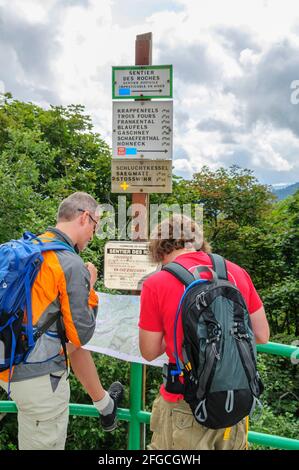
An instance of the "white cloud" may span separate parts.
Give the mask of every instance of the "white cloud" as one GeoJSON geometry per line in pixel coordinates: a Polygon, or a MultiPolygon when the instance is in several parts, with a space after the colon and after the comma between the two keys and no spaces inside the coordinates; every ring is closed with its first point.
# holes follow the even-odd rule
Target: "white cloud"
{"type": "Polygon", "coordinates": [[[11,0],[8,2],[2,2],[5,7],[10,9],[11,11],[18,12],[18,15],[27,21],[33,23],[40,23],[47,22],[47,16],[51,8],[53,8],[57,2],[57,0],[45,0],[41,1],[31,0],[11,0]]]}
{"type": "Polygon", "coordinates": [[[184,5],[189,19],[188,24],[188,36],[194,37],[201,28],[206,28],[212,25],[220,24],[241,29],[245,27],[253,30],[260,39],[271,42],[275,40],[280,36],[284,36],[290,29],[298,15],[295,4],[293,0],[268,0],[270,1],[256,0],[247,1],[231,0],[222,1],[216,0],[210,0],[207,2],[204,0],[180,0],[180,3],[184,5]]]}
{"type": "Polygon", "coordinates": [[[192,166],[191,161],[185,158],[180,158],[175,160],[174,161],[174,170],[176,173],[180,173],[182,175],[186,178],[190,179],[195,171],[196,171],[196,167],[192,166]]]}
{"type": "MultiPolygon", "coordinates": [[[[254,144],[252,152],[254,156],[252,161],[261,168],[267,167],[270,170],[275,170],[279,172],[288,172],[299,168],[298,153],[299,155],[299,139],[294,136],[289,130],[279,130],[270,126],[258,123],[256,127],[254,128],[250,138],[254,144]]],[[[246,140],[249,141],[248,135],[246,140]]]]}
{"type": "Polygon", "coordinates": [[[252,68],[252,67],[257,65],[260,60],[263,54],[255,53],[251,49],[247,48],[241,51],[239,60],[242,66],[246,68],[252,68]]]}

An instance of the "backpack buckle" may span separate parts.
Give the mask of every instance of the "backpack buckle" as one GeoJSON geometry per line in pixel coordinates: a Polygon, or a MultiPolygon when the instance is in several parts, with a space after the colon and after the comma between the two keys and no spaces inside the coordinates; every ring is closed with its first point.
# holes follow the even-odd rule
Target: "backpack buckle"
{"type": "Polygon", "coordinates": [[[205,292],[202,292],[196,296],[196,306],[199,311],[201,308],[201,306],[206,307],[208,306],[207,301],[205,299],[205,292]]]}
{"type": "Polygon", "coordinates": [[[232,328],[230,332],[232,336],[236,339],[240,341],[243,339],[249,340],[249,334],[247,333],[243,323],[241,322],[234,322],[233,328],[232,328]]]}
{"type": "Polygon", "coordinates": [[[207,338],[206,342],[209,343],[211,343],[215,341],[220,341],[221,333],[222,335],[221,327],[219,323],[209,322],[207,326],[207,338]]]}
{"type": "Polygon", "coordinates": [[[182,375],[182,371],[178,371],[178,370],[175,364],[164,364],[163,367],[163,383],[166,391],[170,393],[179,394],[184,394],[184,384],[180,382],[180,381],[179,377],[182,375]]]}

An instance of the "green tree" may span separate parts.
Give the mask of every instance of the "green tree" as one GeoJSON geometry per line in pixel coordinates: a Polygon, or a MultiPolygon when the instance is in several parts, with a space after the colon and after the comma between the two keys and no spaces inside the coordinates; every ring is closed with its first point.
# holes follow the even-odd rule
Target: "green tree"
{"type": "Polygon", "coordinates": [[[234,165],[228,169],[220,168],[214,172],[205,165],[200,172],[196,173],[190,183],[190,187],[195,190],[198,197],[198,201],[204,204],[205,217],[210,218],[214,230],[217,234],[218,222],[224,220],[229,220],[235,222],[240,226],[247,225],[257,225],[262,219],[264,214],[269,210],[271,201],[273,198],[268,187],[260,184],[254,176],[252,170],[244,169],[234,165]]]}
{"type": "Polygon", "coordinates": [[[299,337],[299,311],[298,307],[299,285],[298,275],[299,273],[299,190],[293,195],[288,197],[287,199],[276,204],[266,223],[268,227],[269,239],[272,239],[272,278],[264,288],[262,293],[265,304],[270,316],[272,329],[275,333],[281,333],[286,332],[289,334],[294,333],[299,337]]]}
{"type": "Polygon", "coordinates": [[[57,206],[62,199],[71,193],[79,190],[86,191],[95,196],[99,202],[105,202],[110,191],[110,168],[111,153],[109,147],[92,128],[91,118],[84,114],[84,107],[77,105],[51,107],[47,110],[31,103],[24,103],[7,97],[0,107],[0,175],[1,179],[0,194],[2,201],[0,212],[0,242],[21,235],[22,231],[29,228],[33,231],[41,231],[49,224],[55,223],[55,217],[57,206]]]}

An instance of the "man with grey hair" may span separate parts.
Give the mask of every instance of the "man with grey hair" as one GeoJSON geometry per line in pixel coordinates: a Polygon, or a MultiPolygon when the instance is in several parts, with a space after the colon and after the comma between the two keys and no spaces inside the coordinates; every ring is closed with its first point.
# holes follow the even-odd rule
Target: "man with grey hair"
{"type": "MultiPolygon", "coordinates": [[[[107,392],[103,388],[99,378],[90,352],[81,347],[89,341],[94,333],[98,302],[94,287],[97,277],[97,270],[91,262],[85,264],[79,255],[93,238],[99,222],[98,205],[93,197],[83,192],[76,192],[63,200],[59,207],[56,227],[50,227],[39,238],[45,243],[55,239],[68,245],[73,250],[49,251],[43,253],[44,260],[31,290],[33,327],[39,328],[49,322],[53,316],[60,312],[61,318],[49,327],[45,333],[40,336],[25,362],[15,365],[10,386],[12,399],[16,402],[18,409],[19,439],[19,450],[64,450],[68,423],[70,390],[65,360],[62,350],[66,342],[71,365],[76,376],[85,388],[99,412],[103,430],[112,431],[117,427],[116,411],[123,394],[123,386],[118,382],[114,382],[107,392]]],[[[0,374],[0,385],[8,391],[8,375],[6,370],[0,374]]]]}

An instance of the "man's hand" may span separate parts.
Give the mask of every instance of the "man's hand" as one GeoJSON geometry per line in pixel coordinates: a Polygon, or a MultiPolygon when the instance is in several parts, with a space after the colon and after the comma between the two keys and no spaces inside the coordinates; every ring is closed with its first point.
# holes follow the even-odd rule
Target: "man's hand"
{"type": "Polygon", "coordinates": [[[95,283],[97,279],[97,270],[93,263],[89,262],[85,263],[85,265],[88,270],[90,274],[90,287],[93,288],[95,283]]]}

